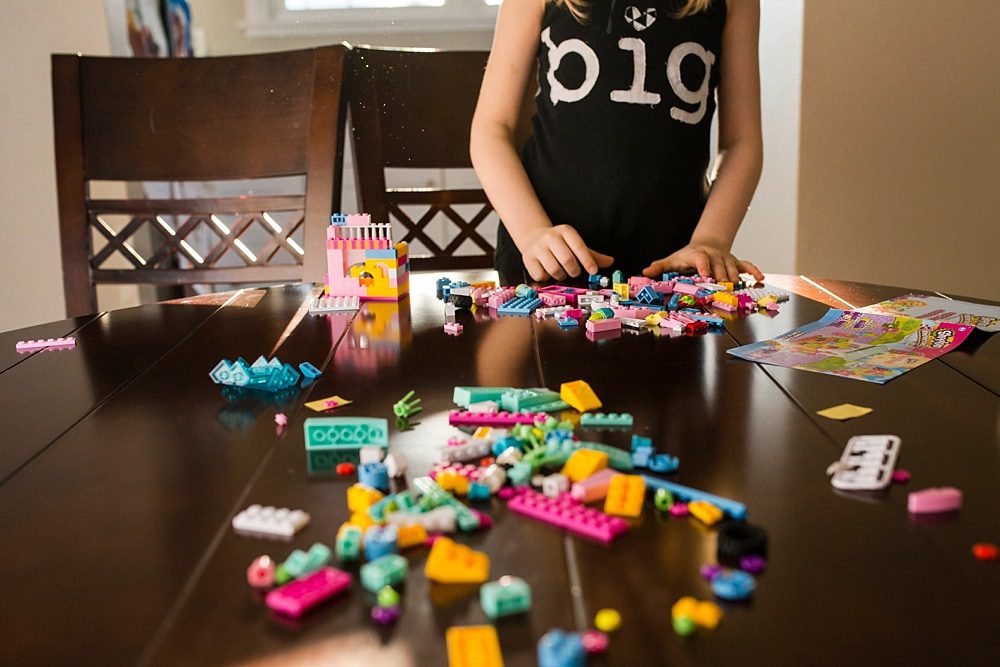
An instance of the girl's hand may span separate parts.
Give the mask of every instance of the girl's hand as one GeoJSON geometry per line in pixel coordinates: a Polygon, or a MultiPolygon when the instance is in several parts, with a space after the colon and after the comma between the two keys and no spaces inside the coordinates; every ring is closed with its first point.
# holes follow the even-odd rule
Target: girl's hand
{"type": "Polygon", "coordinates": [[[737,259],[729,250],[709,244],[693,242],[676,252],[662,259],[655,261],[643,270],[643,276],[657,278],[665,272],[674,271],[684,273],[694,270],[700,275],[713,277],[717,281],[738,282],[740,273],[749,273],[758,281],[763,281],[764,275],[755,265],[748,261],[737,259]]]}
{"type": "Polygon", "coordinates": [[[536,281],[559,280],[580,275],[581,267],[590,275],[597,273],[599,269],[611,266],[614,258],[589,249],[577,231],[569,225],[557,225],[541,230],[529,238],[522,249],[522,259],[531,278],[536,281]]]}

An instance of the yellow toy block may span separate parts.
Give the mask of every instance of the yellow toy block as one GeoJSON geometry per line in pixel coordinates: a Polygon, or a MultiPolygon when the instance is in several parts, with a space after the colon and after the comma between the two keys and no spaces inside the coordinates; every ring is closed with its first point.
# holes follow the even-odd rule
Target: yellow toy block
{"type": "Polygon", "coordinates": [[[629,288],[627,283],[615,283],[612,288],[615,293],[621,298],[626,300],[629,299],[629,288]]]}
{"type": "Polygon", "coordinates": [[[419,524],[411,524],[398,527],[397,545],[401,550],[412,546],[416,546],[425,543],[427,539],[427,532],[423,525],[419,524]]]}
{"type": "Polygon", "coordinates": [[[449,492],[454,491],[457,481],[461,476],[454,472],[448,471],[437,474],[435,478],[436,483],[444,490],[449,492]]]}
{"type": "Polygon", "coordinates": [[[696,598],[690,596],[686,596],[679,599],[673,606],[671,612],[672,618],[676,619],[682,617],[686,617],[694,619],[699,602],[696,598]]]}
{"type": "Polygon", "coordinates": [[[364,532],[369,527],[376,525],[376,523],[369,515],[366,511],[361,511],[359,512],[354,512],[348,521],[349,524],[359,527],[364,532]]]}
{"type": "Polygon", "coordinates": [[[723,514],[722,510],[708,501],[699,500],[688,503],[688,507],[689,513],[697,518],[707,525],[713,525],[719,522],[723,518],[723,514]]]}
{"type": "Polygon", "coordinates": [[[492,625],[450,627],[446,632],[446,639],[449,667],[503,667],[503,661],[497,633],[492,625]]]}
{"type": "Polygon", "coordinates": [[[441,583],[483,583],[489,580],[490,560],[486,553],[479,552],[442,536],[436,538],[427,559],[425,567],[425,575],[429,580],[441,583]]]}
{"type": "Polygon", "coordinates": [[[466,496],[468,493],[470,485],[470,480],[466,477],[458,474],[453,487],[453,493],[460,496],[466,496]]]}
{"type": "Polygon", "coordinates": [[[629,517],[636,517],[641,514],[645,492],[645,481],[641,475],[632,475],[618,474],[611,478],[604,506],[604,512],[613,515],[629,517]]]}
{"type": "Polygon", "coordinates": [[[561,384],[560,398],[580,412],[585,412],[598,409],[602,407],[602,403],[587,382],[580,380],[561,384]]]}
{"type": "Polygon", "coordinates": [[[600,470],[607,467],[608,463],[608,457],[606,453],[588,449],[579,449],[571,455],[560,472],[567,477],[573,482],[579,482],[589,477],[600,470]]]}
{"type": "Polygon", "coordinates": [[[348,508],[353,513],[362,512],[366,512],[369,507],[383,498],[383,493],[377,490],[359,483],[357,483],[349,487],[347,493],[348,508]]]}
{"type": "Polygon", "coordinates": [[[717,283],[719,285],[725,288],[726,291],[730,292],[734,291],[734,283],[726,281],[722,281],[717,283]]]}
{"type": "Polygon", "coordinates": [[[713,303],[719,303],[726,304],[734,307],[738,306],[738,299],[736,295],[730,292],[716,292],[713,296],[713,303]]]}
{"type": "Polygon", "coordinates": [[[698,626],[708,629],[715,629],[719,624],[724,614],[723,610],[716,604],[710,601],[703,601],[698,602],[691,617],[698,626]]]}
{"type": "Polygon", "coordinates": [[[474,432],[472,436],[473,439],[480,439],[484,440],[489,438],[492,432],[492,427],[486,426],[479,426],[474,432]]]}

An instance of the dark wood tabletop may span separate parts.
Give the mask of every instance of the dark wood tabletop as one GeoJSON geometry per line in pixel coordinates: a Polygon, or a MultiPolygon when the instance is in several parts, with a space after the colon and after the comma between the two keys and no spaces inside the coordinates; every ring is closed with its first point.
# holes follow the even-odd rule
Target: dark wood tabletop
{"type": "Polygon", "coordinates": [[[311,285],[270,287],[257,302],[149,305],[0,334],[0,393],[4,405],[0,444],[0,559],[5,573],[0,602],[0,664],[204,664],[446,665],[445,629],[486,622],[475,586],[433,584],[422,575],[428,549],[407,549],[411,575],[401,589],[403,616],[391,627],[376,626],[368,616],[374,598],[359,586],[295,622],[272,615],[246,581],[246,567],[261,553],[282,561],[292,549],[322,542],[332,547],[336,530],[348,516],[345,494],[353,479],[309,474],[303,442],[304,402],[336,394],[355,401],[333,415],[392,417],[392,404],[412,388],[423,402],[417,426],[391,433],[390,444],[410,461],[410,479],[425,472],[453,430],[446,419],[455,385],[549,387],[584,378],[612,411],[633,413],[636,427],[626,431],[582,431],[582,436],[626,448],[634,431],[682,461],[672,480],[746,503],[751,521],[769,531],[769,564],[751,601],[726,604],[720,627],[681,638],[671,628],[670,606],[682,595],[713,599],[699,567],[715,560],[716,533],[693,520],[660,516],[649,503],[624,537],[607,547],[510,513],[499,498],[481,506],[495,521],[491,529],[456,538],[491,557],[491,579],[511,573],[532,585],[531,613],[495,621],[506,665],[535,665],[537,639],[551,628],[585,631],[600,608],[616,608],[624,618],[606,653],[588,660],[594,665],[987,663],[1000,652],[1000,563],[977,562],[970,550],[975,542],[1000,542],[1000,337],[976,332],[960,349],[882,385],[745,362],[726,354],[726,349],[768,338],[820,318],[829,307],[863,306],[913,290],[779,275],[769,281],[796,292],[774,318],[760,313],[726,323],[725,331],[694,336],[630,335],[594,341],[549,321],[458,311],[465,330],[458,338],[443,333],[443,307],[433,292],[436,275],[416,274],[407,300],[397,303],[368,303],[357,313],[317,317],[305,313],[311,285]],[[825,473],[852,435],[886,433],[902,438],[900,464],[913,480],[878,493],[836,492],[825,473]],[[315,364],[325,375],[307,387],[266,397],[219,388],[207,375],[219,360],[260,355],[315,364]],[[304,509],[313,520],[287,544],[236,535],[229,524],[237,512],[253,503],[304,509]],[[961,488],[965,504],[957,514],[920,521],[906,512],[907,493],[935,485],[961,488]],[[74,350],[16,355],[16,340],[75,335],[74,350]],[[868,416],[844,422],[823,419],[815,411],[845,402],[874,408],[868,416]],[[288,428],[278,435],[272,418],[278,410],[289,415],[288,428]]]}

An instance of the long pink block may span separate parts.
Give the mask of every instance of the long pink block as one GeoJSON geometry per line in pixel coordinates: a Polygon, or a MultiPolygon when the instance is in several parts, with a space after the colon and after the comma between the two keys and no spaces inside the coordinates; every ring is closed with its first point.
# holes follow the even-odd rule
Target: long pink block
{"type": "Polygon", "coordinates": [[[509,426],[519,424],[533,425],[536,416],[548,416],[544,413],[533,413],[529,412],[519,413],[500,412],[496,413],[476,412],[454,410],[449,412],[449,424],[453,426],[509,426]]]}
{"type": "Polygon", "coordinates": [[[47,350],[61,350],[75,348],[76,342],[75,337],[66,337],[64,338],[54,338],[22,341],[18,341],[15,346],[17,353],[23,353],[47,350]]]}
{"type": "Polygon", "coordinates": [[[593,333],[620,330],[621,328],[621,320],[615,318],[610,319],[596,320],[587,320],[586,325],[586,330],[593,333]]]}
{"type": "Polygon", "coordinates": [[[604,468],[589,477],[572,485],[570,494],[573,498],[581,502],[591,502],[605,498],[609,487],[611,478],[617,474],[621,474],[617,470],[610,468],[604,468]]]}
{"type": "Polygon", "coordinates": [[[908,495],[908,511],[914,514],[947,512],[959,509],[962,503],[962,491],[952,487],[927,488],[917,492],[913,492],[908,495]]]}
{"type": "Polygon", "coordinates": [[[656,281],[652,283],[653,290],[659,293],[664,294],[673,293],[674,289],[675,281],[671,280],[669,281],[656,281]]]}
{"type": "Polygon", "coordinates": [[[554,499],[524,487],[516,489],[516,494],[508,503],[508,507],[511,511],[604,543],[609,543],[628,530],[628,524],[623,520],[585,506],[567,494],[562,494],[554,499]]]}
{"type": "Polygon", "coordinates": [[[545,307],[548,307],[564,305],[566,304],[566,296],[561,294],[541,293],[537,295],[545,307]]]}
{"type": "Polygon", "coordinates": [[[688,283],[678,282],[673,285],[673,292],[676,293],[693,295],[696,294],[699,289],[696,285],[688,283]]]}
{"type": "Polygon", "coordinates": [[[327,566],[303,578],[288,583],[268,593],[265,602],[271,610],[293,617],[298,617],[324,601],[342,592],[350,586],[352,578],[349,573],[327,566]]]}

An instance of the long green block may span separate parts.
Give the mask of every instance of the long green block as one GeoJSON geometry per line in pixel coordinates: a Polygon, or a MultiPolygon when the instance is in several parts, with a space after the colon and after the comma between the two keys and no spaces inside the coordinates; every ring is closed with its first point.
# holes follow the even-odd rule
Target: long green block
{"type": "Polygon", "coordinates": [[[607,454],[609,466],[618,470],[633,470],[633,463],[630,453],[612,446],[601,443],[565,439],[558,442],[550,442],[539,454],[526,456],[523,460],[528,461],[535,466],[544,465],[563,465],[576,450],[583,449],[590,449],[607,454]]]}
{"type": "Polygon", "coordinates": [[[382,418],[346,417],[316,417],[305,420],[304,428],[306,448],[322,447],[358,448],[369,445],[388,446],[388,421],[382,418]]]}
{"type": "Polygon", "coordinates": [[[605,427],[629,427],[633,426],[633,416],[629,413],[586,413],[581,416],[580,421],[581,427],[594,427],[598,428],[605,427]]]}
{"type": "Polygon", "coordinates": [[[513,390],[509,387],[486,387],[464,386],[455,386],[453,394],[453,402],[460,407],[466,408],[471,404],[487,401],[493,401],[499,403],[504,393],[513,390]]]}

